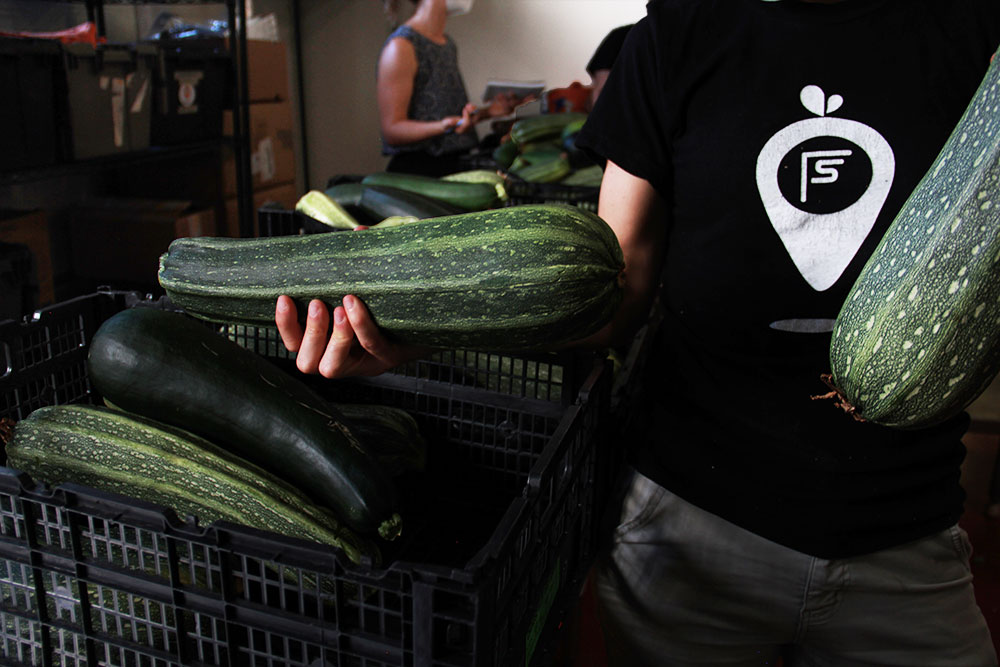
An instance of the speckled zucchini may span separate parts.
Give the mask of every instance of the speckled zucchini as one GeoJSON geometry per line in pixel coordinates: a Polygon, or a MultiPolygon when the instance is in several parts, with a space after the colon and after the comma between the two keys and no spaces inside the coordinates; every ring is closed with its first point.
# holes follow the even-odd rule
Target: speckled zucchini
{"type": "Polygon", "coordinates": [[[206,523],[223,520],[302,539],[306,539],[338,547],[355,563],[366,557],[378,562],[378,550],[373,544],[340,524],[332,515],[319,508],[294,487],[261,468],[192,433],[145,418],[100,406],[80,405],[58,405],[37,409],[15,426],[13,437],[6,447],[9,465],[51,485],[69,482],[170,507],[181,516],[194,515],[206,523]]]}
{"type": "Polygon", "coordinates": [[[830,352],[832,375],[828,380],[846,410],[861,419],[901,428],[915,428],[937,424],[960,412],[986,388],[1000,368],[1000,65],[995,58],[975,95],[932,166],[909,197],[864,268],[846,300],[836,322],[830,352]]]}
{"type": "Polygon", "coordinates": [[[159,279],[172,301],[197,317],[223,322],[273,326],[275,300],[283,293],[297,300],[301,314],[312,297],[337,305],[346,293],[361,297],[383,331],[397,340],[435,347],[504,351],[549,349],[592,333],[608,321],[620,303],[623,265],[622,251],[611,228],[595,214],[574,206],[542,203],[436,218],[400,226],[359,232],[259,239],[191,238],[175,240],[161,258],[159,279]]]}

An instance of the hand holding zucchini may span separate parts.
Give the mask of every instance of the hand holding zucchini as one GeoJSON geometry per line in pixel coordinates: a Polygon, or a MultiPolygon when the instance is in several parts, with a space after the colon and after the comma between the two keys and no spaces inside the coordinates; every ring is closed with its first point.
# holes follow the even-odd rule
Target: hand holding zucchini
{"type": "MultiPolygon", "coordinates": [[[[89,376],[99,394],[123,410],[193,432],[258,465],[299,488],[317,504],[331,510],[351,528],[362,533],[377,532],[388,540],[398,535],[400,518],[395,512],[395,490],[388,476],[351,432],[344,416],[300,381],[264,359],[181,314],[149,308],[132,308],[116,314],[97,329],[88,354],[89,376]]],[[[362,233],[315,235],[320,236],[358,236],[362,233]]]]}
{"type": "Polygon", "coordinates": [[[595,214],[569,205],[530,205],[435,218],[399,226],[346,234],[328,234],[260,239],[190,238],[175,240],[161,258],[159,280],[172,300],[194,316],[221,322],[273,327],[277,297],[287,295],[297,301],[297,311],[304,314],[307,301],[317,297],[333,308],[348,294],[362,298],[376,324],[394,341],[419,346],[507,351],[552,349],[595,332],[611,319],[622,298],[623,254],[612,229],[595,214]]]}

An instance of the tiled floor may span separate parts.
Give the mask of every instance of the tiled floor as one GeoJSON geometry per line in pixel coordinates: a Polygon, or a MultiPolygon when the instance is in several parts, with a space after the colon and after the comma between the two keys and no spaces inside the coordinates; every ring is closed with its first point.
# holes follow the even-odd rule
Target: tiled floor
{"type": "MultiPolygon", "coordinates": [[[[1000,518],[990,518],[984,513],[988,503],[988,491],[994,464],[1000,445],[1000,435],[972,433],[966,437],[968,453],[963,469],[963,484],[969,496],[961,523],[968,533],[974,549],[972,564],[976,595],[1000,653],[1000,518]]],[[[576,639],[562,643],[555,662],[555,667],[604,667],[605,663],[599,626],[594,615],[594,601],[589,589],[585,586],[580,606],[574,618],[568,620],[566,628],[576,639]]]]}

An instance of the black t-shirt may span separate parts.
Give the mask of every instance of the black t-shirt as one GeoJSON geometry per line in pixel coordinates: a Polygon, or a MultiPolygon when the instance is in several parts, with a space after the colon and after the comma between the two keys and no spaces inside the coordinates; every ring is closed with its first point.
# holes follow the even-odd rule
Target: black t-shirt
{"type": "Polygon", "coordinates": [[[592,76],[597,70],[610,70],[613,66],[622,47],[632,24],[616,27],[606,35],[594,53],[586,66],[586,71],[592,76]]]}
{"type": "Polygon", "coordinates": [[[958,481],[967,416],[928,430],[902,431],[854,421],[827,401],[810,400],[827,390],[819,376],[829,370],[830,327],[851,285],[901,205],[932,162],[977,88],[1000,39],[1000,3],[996,0],[846,0],[836,4],[751,0],[652,0],[646,17],[632,28],[606,86],[577,143],[650,182],[669,204],[663,299],[667,313],[655,357],[648,368],[652,406],[646,440],[636,443],[635,464],[641,472],[697,505],[776,542],[825,558],[851,556],[917,539],[956,522],[965,498],[958,481]]]}

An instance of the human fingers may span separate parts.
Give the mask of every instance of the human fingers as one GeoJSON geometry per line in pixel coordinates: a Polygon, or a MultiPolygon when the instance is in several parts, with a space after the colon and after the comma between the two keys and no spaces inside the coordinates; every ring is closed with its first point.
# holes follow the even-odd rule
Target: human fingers
{"type": "Polygon", "coordinates": [[[352,351],[355,340],[355,335],[351,324],[346,315],[344,306],[340,305],[335,308],[333,312],[334,327],[329,342],[319,363],[318,370],[321,375],[327,378],[335,378],[350,375],[356,364],[352,351]]]}
{"type": "Polygon", "coordinates": [[[371,317],[365,305],[353,295],[346,295],[343,300],[346,316],[361,347],[369,356],[361,365],[363,374],[378,374],[396,365],[399,361],[395,355],[395,345],[385,338],[371,317]]]}
{"type": "Polygon", "coordinates": [[[283,343],[289,351],[294,352],[298,350],[302,340],[303,332],[298,320],[296,308],[293,300],[285,295],[281,295],[277,298],[275,313],[275,322],[283,343]]]}
{"type": "Polygon", "coordinates": [[[312,374],[317,372],[320,360],[325,350],[329,328],[329,314],[326,305],[317,298],[309,302],[306,324],[301,344],[296,357],[296,367],[303,373],[312,374]]]}

